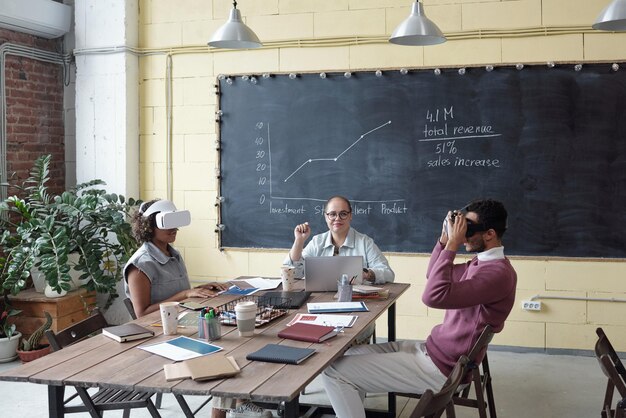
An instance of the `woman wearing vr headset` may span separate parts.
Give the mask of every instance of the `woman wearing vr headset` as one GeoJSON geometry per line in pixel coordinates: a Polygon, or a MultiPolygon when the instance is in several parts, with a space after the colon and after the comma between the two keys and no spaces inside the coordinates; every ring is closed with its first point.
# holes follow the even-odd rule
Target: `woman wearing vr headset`
{"type": "MultiPolygon", "coordinates": [[[[140,317],[158,310],[160,302],[169,301],[181,301],[191,297],[205,298],[212,297],[227,289],[227,285],[214,282],[191,288],[185,265],[179,252],[170,245],[175,241],[178,229],[190,224],[190,211],[178,211],[173,203],[167,200],[153,200],[142,204],[131,220],[133,235],[142,244],[128,261],[124,269],[125,287],[126,294],[132,301],[136,316],[140,317]]],[[[271,417],[271,412],[266,411],[252,403],[230,398],[213,397],[212,418],[266,418],[271,417]],[[227,415],[226,410],[230,410],[227,415]]]]}
{"type": "Polygon", "coordinates": [[[142,204],[131,220],[131,224],[134,237],[142,244],[131,257],[124,268],[124,282],[126,295],[131,299],[137,317],[159,310],[159,303],[166,301],[181,301],[188,298],[206,298],[215,296],[219,292],[228,288],[223,284],[214,282],[191,288],[185,264],[180,254],[172,245],[176,238],[178,228],[190,224],[190,211],[178,211],[173,203],[167,200],[153,200],[142,204]]]}

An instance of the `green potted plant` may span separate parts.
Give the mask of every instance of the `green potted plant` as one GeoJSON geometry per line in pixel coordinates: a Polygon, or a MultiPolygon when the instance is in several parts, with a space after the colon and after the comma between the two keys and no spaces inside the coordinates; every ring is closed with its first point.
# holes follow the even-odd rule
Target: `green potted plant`
{"type": "Polygon", "coordinates": [[[28,339],[23,339],[20,349],[17,350],[17,354],[22,362],[29,362],[45,355],[49,353],[51,349],[49,344],[41,344],[41,340],[46,331],[51,327],[53,321],[51,316],[46,310],[44,313],[46,320],[38,329],[33,332],[28,339]]]}
{"type": "Polygon", "coordinates": [[[0,284],[3,289],[14,294],[25,288],[33,268],[38,269],[44,277],[46,284],[58,292],[72,290],[71,269],[79,273],[81,286],[89,290],[109,294],[107,307],[117,295],[116,285],[121,280],[123,265],[138,246],[132,236],[131,227],[127,220],[130,212],[140,202],[115,194],[110,194],[98,187],[106,184],[100,180],[94,180],[76,186],[58,195],[52,195],[47,186],[51,156],[46,154],[36,160],[28,178],[20,185],[9,185],[19,190],[17,194],[10,196],[0,203],[0,253],[5,254],[0,260],[0,284]],[[70,261],[70,255],[75,255],[75,261],[70,261]]]}
{"type": "Polygon", "coordinates": [[[11,318],[19,314],[21,311],[13,308],[10,304],[9,298],[6,294],[0,302],[0,363],[12,361],[16,358],[16,352],[20,338],[22,334],[16,330],[16,326],[12,322],[11,318]]]}

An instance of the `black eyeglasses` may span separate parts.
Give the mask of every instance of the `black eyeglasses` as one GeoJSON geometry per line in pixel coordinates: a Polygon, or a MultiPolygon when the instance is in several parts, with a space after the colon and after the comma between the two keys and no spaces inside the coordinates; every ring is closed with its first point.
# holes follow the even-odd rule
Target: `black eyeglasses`
{"type": "Polygon", "coordinates": [[[336,212],[329,212],[324,214],[331,220],[335,220],[338,216],[341,220],[345,220],[351,212],[347,211],[342,211],[338,213],[336,212]]]}

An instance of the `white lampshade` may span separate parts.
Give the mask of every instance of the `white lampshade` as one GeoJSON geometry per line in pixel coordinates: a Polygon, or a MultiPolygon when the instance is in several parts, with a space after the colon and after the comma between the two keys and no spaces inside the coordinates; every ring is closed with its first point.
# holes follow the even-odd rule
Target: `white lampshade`
{"type": "Polygon", "coordinates": [[[389,42],[400,45],[421,46],[440,44],[447,40],[437,25],[425,16],[423,6],[419,1],[415,1],[412,6],[412,10],[410,16],[397,26],[389,39],[389,42]]]}
{"type": "Polygon", "coordinates": [[[236,7],[236,1],[230,13],[228,21],[217,30],[209,41],[207,45],[218,48],[240,49],[259,48],[262,44],[256,34],[247,26],[242,21],[240,12],[236,7]]]}
{"type": "Polygon", "coordinates": [[[592,27],[593,29],[609,31],[626,31],[626,0],[613,0],[599,15],[592,27]]]}

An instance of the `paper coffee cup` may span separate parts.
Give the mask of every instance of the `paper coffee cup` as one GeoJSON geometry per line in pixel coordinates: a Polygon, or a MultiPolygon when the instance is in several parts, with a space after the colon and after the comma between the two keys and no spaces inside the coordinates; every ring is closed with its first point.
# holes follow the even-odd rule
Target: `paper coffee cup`
{"type": "Polygon", "coordinates": [[[177,335],[178,317],[178,302],[164,302],[159,305],[160,309],[163,331],[165,335],[177,335]]]}
{"type": "Polygon", "coordinates": [[[292,291],[295,286],[295,268],[290,266],[281,266],[281,273],[282,291],[292,291]]]}
{"type": "Polygon", "coordinates": [[[243,302],[239,302],[235,307],[236,318],[238,331],[240,336],[253,336],[254,332],[257,310],[257,303],[250,301],[245,301],[243,302]]]}

